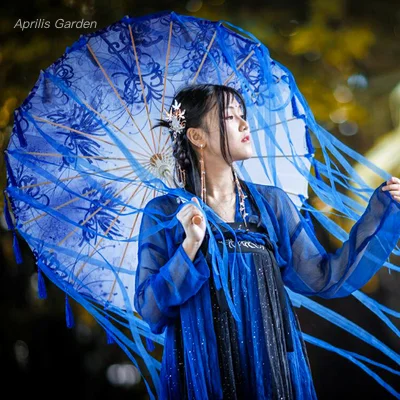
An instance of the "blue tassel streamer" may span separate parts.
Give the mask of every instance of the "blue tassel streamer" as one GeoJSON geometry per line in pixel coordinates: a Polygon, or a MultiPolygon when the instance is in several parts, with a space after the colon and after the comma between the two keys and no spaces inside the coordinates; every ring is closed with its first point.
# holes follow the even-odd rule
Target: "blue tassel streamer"
{"type": "Polygon", "coordinates": [[[66,294],[65,299],[65,308],[66,320],[66,324],[68,328],[72,328],[74,325],[74,320],[73,316],[72,309],[69,302],[68,296],[66,294]]]}
{"type": "Polygon", "coordinates": [[[306,136],[306,142],[308,150],[308,154],[306,156],[314,167],[315,175],[316,179],[323,181],[322,180],[317,165],[314,158],[315,150],[314,145],[313,147],[312,140],[310,134],[310,132],[308,126],[306,126],[306,133],[305,138],[306,136]]]}
{"type": "Polygon", "coordinates": [[[306,136],[306,142],[308,150],[308,152],[312,155],[316,154],[315,153],[315,149],[312,143],[312,139],[311,139],[308,127],[306,125],[306,133],[305,138],[306,136]]]}
{"type": "Polygon", "coordinates": [[[23,260],[21,250],[19,244],[18,239],[13,223],[10,212],[8,206],[8,200],[5,192],[3,192],[4,196],[4,214],[7,225],[8,230],[12,231],[13,233],[13,250],[15,258],[17,264],[22,264],[23,260]]]}
{"type": "Polygon", "coordinates": [[[296,102],[295,96],[292,96],[291,101],[292,108],[293,112],[293,116],[297,118],[300,116],[298,108],[296,102]]]}
{"type": "Polygon", "coordinates": [[[23,260],[21,250],[19,244],[19,243],[16,232],[14,230],[13,235],[13,250],[15,258],[17,264],[22,264],[23,262],[23,260]]]}
{"type": "MultiPolygon", "coordinates": [[[[107,344],[111,344],[115,343],[115,341],[112,336],[110,332],[107,328],[107,326],[105,326],[106,336],[107,340],[107,344]]],[[[109,316],[106,314],[105,316],[107,320],[108,323],[110,323],[109,320],[109,316]]]]}
{"type": "Polygon", "coordinates": [[[148,351],[151,352],[155,350],[154,342],[150,339],[147,336],[146,338],[146,346],[148,351]]]}
{"type": "Polygon", "coordinates": [[[12,220],[8,207],[7,197],[5,193],[6,192],[3,192],[4,196],[4,214],[8,229],[8,230],[12,231],[14,228],[12,220]]]}
{"type": "Polygon", "coordinates": [[[40,268],[38,268],[38,294],[40,299],[46,299],[47,297],[47,292],[44,279],[42,272],[40,268]]]}
{"type": "Polygon", "coordinates": [[[15,126],[18,139],[21,147],[26,148],[27,146],[27,142],[23,132],[21,128],[20,119],[16,111],[14,115],[15,119],[15,126]]]}
{"type": "Polygon", "coordinates": [[[313,160],[313,164],[316,178],[321,181],[323,181],[323,180],[320,174],[316,163],[315,164],[315,160],[313,160]]]}
{"type": "Polygon", "coordinates": [[[115,343],[114,339],[113,338],[107,329],[106,330],[107,344],[111,344],[115,343]]]}

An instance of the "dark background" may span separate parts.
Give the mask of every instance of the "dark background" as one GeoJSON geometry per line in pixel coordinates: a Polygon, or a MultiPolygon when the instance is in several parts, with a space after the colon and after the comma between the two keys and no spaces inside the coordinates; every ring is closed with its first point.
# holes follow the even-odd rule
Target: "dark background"
{"type": "MultiPolygon", "coordinates": [[[[13,122],[13,111],[27,95],[37,79],[39,72],[55,61],[80,35],[91,31],[83,29],[29,29],[22,31],[14,26],[19,19],[33,21],[40,18],[53,22],[58,19],[97,21],[97,30],[120,19],[125,15],[137,16],[164,10],[216,20],[226,20],[253,33],[269,48],[272,56],[292,71],[317,120],[343,142],[363,155],[372,149],[379,151],[379,140],[397,129],[399,107],[389,108],[389,95],[400,81],[400,7],[398,1],[359,0],[329,2],[325,0],[305,1],[290,0],[262,1],[211,0],[207,1],[112,1],[54,1],[43,0],[30,3],[19,1],[2,3],[0,10],[0,144],[5,150],[13,122]],[[351,87],[352,99],[343,105],[337,91],[350,86],[348,79],[352,76],[362,77],[360,85],[351,87]],[[345,109],[347,123],[339,123],[335,111],[345,109]],[[349,133],[347,122],[358,128],[349,133]]],[[[43,300],[38,299],[36,270],[33,257],[25,244],[20,241],[25,263],[16,265],[12,252],[12,234],[5,230],[4,220],[0,232],[0,314],[2,327],[0,331],[1,389],[3,398],[20,398],[30,395],[44,399],[57,397],[83,399],[115,398],[148,399],[144,384],[121,349],[115,344],[107,345],[105,333],[82,307],[71,301],[76,327],[68,329],[65,322],[64,294],[47,281],[48,298],[43,300]]],[[[311,345],[307,345],[318,397],[323,400],[336,398],[389,399],[394,398],[360,368],[336,355],[311,345]]],[[[343,348],[359,353],[396,368],[386,357],[350,335],[343,332],[303,309],[299,309],[298,314],[303,331],[343,348]]],[[[352,297],[327,301],[315,299],[365,328],[398,353],[400,349],[399,340],[394,334],[352,297]]],[[[362,290],[389,307],[399,310],[399,275],[382,269],[362,290]]],[[[314,220],[318,238],[327,250],[334,251],[340,244],[320,229],[314,220]]],[[[399,392],[400,378],[372,367],[399,392]]],[[[2,158],[0,184],[5,187],[4,164],[2,158]]],[[[400,177],[400,162],[389,173],[400,177]]],[[[398,319],[392,321],[400,329],[398,319]]],[[[400,266],[394,256],[391,261],[400,266]]]]}

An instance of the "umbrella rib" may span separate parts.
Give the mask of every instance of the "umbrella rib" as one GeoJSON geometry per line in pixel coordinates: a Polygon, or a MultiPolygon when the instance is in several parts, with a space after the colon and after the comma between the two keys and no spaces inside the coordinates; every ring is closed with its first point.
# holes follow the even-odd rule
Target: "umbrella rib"
{"type": "Polygon", "coordinates": [[[279,125],[284,123],[285,122],[289,122],[294,120],[298,120],[300,118],[294,117],[287,120],[281,121],[276,123],[270,124],[266,126],[258,128],[254,130],[251,131],[254,132],[255,132],[263,130],[267,127],[270,127],[279,125]]]}
{"type": "MultiPolygon", "coordinates": [[[[164,83],[162,99],[161,111],[160,115],[160,119],[162,119],[163,115],[165,98],[167,79],[168,68],[169,64],[170,50],[172,36],[172,32],[173,22],[171,21],[170,23],[169,34],[167,50],[166,60],[165,64],[166,64],[164,75],[164,83]]],[[[161,140],[162,126],[160,126],[159,137],[158,144],[160,144],[161,140]]]]}
{"type": "Polygon", "coordinates": [[[292,157],[296,158],[301,157],[306,157],[306,154],[294,154],[296,155],[290,154],[281,154],[277,155],[271,155],[253,156],[248,158],[248,159],[252,159],[269,158],[287,158],[292,157]]]}
{"type": "MultiPolygon", "coordinates": [[[[245,58],[238,66],[237,69],[240,69],[250,58],[254,53],[254,51],[255,53],[254,48],[245,58]]],[[[232,72],[230,76],[224,81],[223,85],[225,85],[232,79],[235,74],[235,72],[232,72]]],[[[260,43],[259,43],[255,46],[259,47],[260,45],[260,43]]]]}
{"type": "MultiPolygon", "coordinates": [[[[61,124],[39,117],[35,115],[32,115],[35,120],[49,124],[55,126],[71,131],[80,135],[94,139],[105,143],[115,147],[119,147],[114,143],[106,140],[99,137],[98,136],[89,134],[61,124]]],[[[146,157],[146,155],[135,151],[128,148],[128,149],[131,153],[146,157]]]]}
{"type": "Polygon", "coordinates": [[[129,27],[130,36],[132,43],[134,53],[136,62],[136,65],[138,69],[139,78],[141,86],[143,99],[145,106],[149,124],[150,126],[150,130],[154,148],[154,152],[156,152],[156,146],[154,137],[154,133],[151,121],[148,105],[146,96],[140,67],[136,50],[136,48],[133,36],[131,25],[127,26],[129,27]]]}
{"type": "MultiPolygon", "coordinates": [[[[97,114],[100,118],[104,120],[109,124],[111,125],[122,134],[139,147],[144,151],[147,156],[151,157],[151,153],[148,153],[146,149],[145,149],[138,143],[127,134],[124,132],[112,122],[96,110],[83,100],[81,100],[85,105],[85,106],[93,112],[97,114]]],[[[142,132],[139,129],[139,131],[142,135],[143,136],[142,132]]],[[[146,142],[148,144],[147,139],[146,142]]]]}
{"type": "MultiPolygon", "coordinates": [[[[125,246],[125,248],[123,254],[121,258],[120,263],[118,270],[118,273],[122,265],[124,260],[129,246],[131,242],[129,241],[128,241],[125,246]]],[[[129,234],[129,238],[130,240],[132,236],[138,219],[139,214],[136,214],[134,223],[131,229],[130,236],[129,234]]],[[[115,278],[112,286],[110,291],[108,301],[110,301],[113,292],[116,284],[116,278],[115,278]]],[[[146,188],[146,192],[142,199],[140,206],[141,208],[147,195],[147,192],[148,188],[146,188]]]]}
{"type": "MultiPolygon", "coordinates": [[[[125,210],[135,194],[137,193],[140,188],[143,184],[143,182],[141,182],[138,186],[132,193],[130,197],[127,202],[127,204],[122,207],[121,208],[113,220],[110,224],[106,231],[103,231],[104,236],[107,236],[109,232],[112,228],[118,219],[125,210]]],[[[97,250],[100,245],[105,238],[101,237],[94,248],[89,255],[89,258],[91,258],[97,250]]],[[[75,273],[76,278],[80,275],[83,269],[86,265],[89,262],[86,259],[78,270],[76,274],[75,273]]],[[[112,291],[111,289],[110,294],[112,291]]]]}
{"type": "Polygon", "coordinates": [[[196,81],[200,73],[206,59],[209,53],[209,51],[215,39],[217,34],[217,30],[215,30],[214,34],[211,40],[204,55],[203,56],[202,60],[196,73],[195,76],[192,81],[191,84],[194,84],[196,81]]]}
{"type": "Polygon", "coordinates": [[[151,152],[153,151],[145,136],[140,129],[137,124],[131,113],[125,103],[120,96],[118,92],[113,84],[110,79],[107,73],[97,58],[94,52],[90,46],[91,45],[87,44],[87,47],[90,52],[101,70],[103,73],[109,84],[120,101],[125,110],[140,133],[143,139],[146,143],[148,145],[149,149],[151,152]]]}
{"type": "MultiPolygon", "coordinates": [[[[85,175],[79,174],[72,177],[70,177],[58,179],[58,182],[64,182],[70,180],[81,178],[83,178],[86,176],[94,175],[98,174],[97,170],[96,172],[90,173],[86,173],[85,175]]],[[[40,183],[22,186],[18,187],[21,189],[27,189],[35,187],[38,187],[54,183],[53,181],[46,181],[44,182],[40,182],[40,183]]],[[[104,172],[108,172],[131,167],[130,163],[128,165],[120,167],[112,168],[105,170],[102,171],[104,172]]]]}
{"type": "Polygon", "coordinates": [[[291,194],[298,197],[300,195],[298,193],[290,192],[292,191],[287,191],[285,190],[286,193],[291,194]]]}
{"type": "Polygon", "coordinates": [[[171,141],[170,135],[168,135],[167,134],[166,139],[160,152],[162,154],[164,151],[165,147],[167,144],[170,139],[171,141]]]}
{"type": "MultiPolygon", "coordinates": [[[[86,218],[86,219],[79,224],[81,225],[76,227],[70,232],[59,242],[58,242],[56,246],[59,246],[75,233],[77,232],[79,228],[85,225],[88,221],[105,207],[112,199],[116,198],[116,196],[123,192],[126,188],[134,183],[134,181],[131,181],[126,185],[119,191],[117,192],[101,206],[86,218]]],[[[50,253],[55,251],[54,249],[50,249],[49,251],[50,253]]]]}
{"type": "MultiPolygon", "coordinates": [[[[61,204],[53,209],[58,210],[82,198],[78,196],[74,198],[73,198],[62,204],[61,204]]],[[[45,212],[41,214],[30,220],[24,222],[20,225],[26,225],[39,219],[45,216],[50,215],[46,212],[45,212]]],[[[92,193],[96,191],[98,189],[91,189],[91,190],[82,195],[83,198],[84,196],[85,197],[92,193]]],[[[111,181],[101,185],[102,189],[109,185],[113,183],[113,181],[111,181]]],[[[135,171],[131,171],[121,177],[125,178],[127,176],[131,175],[135,171]]],[[[131,181],[134,182],[135,180],[131,181]]]]}

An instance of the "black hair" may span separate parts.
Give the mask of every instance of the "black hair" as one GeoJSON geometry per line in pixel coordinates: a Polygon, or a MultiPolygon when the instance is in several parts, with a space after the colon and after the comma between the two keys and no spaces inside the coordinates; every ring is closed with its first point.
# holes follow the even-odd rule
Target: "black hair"
{"type": "MultiPolygon", "coordinates": [[[[247,117],[247,109],[242,95],[234,88],[222,85],[212,84],[196,84],[186,86],[177,92],[172,100],[172,104],[176,102],[181,104],[180,109],[185,111],[185,129],[177,135],[177,139],[172,149],[175,162],[175,170],[173,176],[174,183],[178,186],[182,185],[182,178],[179,169],[185,171],[185,184],[183,188],[201,198],[201,180],[199,168],[199,161],[196,152],[186,134],[188,128],[201,128],[208,132],[208,128],[204,116],[216,106],[219,119],[220,143],[221,152],[223,157],[228,164],[231,164],[231,156],[225,123],[225,109],[232,99],[236,98],[242,109],[245,120],[247,117]],[[227,154],[228,152],[230,159],[228,159],[227,154]]],[[[167,120],[160,119],[152,128],[161,127],[168,128],[172,142],[173,137],[173,133],[167,120]]],[[[240,184],[243,190],[257,210],[258,208],[245,182],[239,178],[240,184]]]]}

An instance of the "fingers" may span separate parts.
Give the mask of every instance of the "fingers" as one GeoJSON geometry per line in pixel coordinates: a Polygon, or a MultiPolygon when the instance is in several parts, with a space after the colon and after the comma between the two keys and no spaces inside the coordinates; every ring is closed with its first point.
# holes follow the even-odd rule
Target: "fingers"
{"type": "Polygon", "coordinates": [[[389,193],[395,201],[400,202],[400,179],[396,177],[391,177],[386,183],[388,184],[382,187],[382,191],[388,191],[389,193]]]}
{"type": "Polygon", "coordinates": [[[190,217],[193,212],[191,209],[191,207],[185,207],[178,213],[177,217],[179,221],[180,220],[182,223],[184,222],[190,217]]]}
{"type": "Polygon", "coordinates": [[[199,201],[196,197],[192,197],[191,201],[192,200],[194,200],[198,205],[199,207],[200,205],[199,201]]]}
{"type": "Polygon", "coordinates": [[[205,226],[205,222],[204,218],[202,214],[202,210],[198,199],[193,196],[192,202],[184,205],[181,209],[177,215],[177,219],[179,220],[183,227],[185,231],[187,237],[191,237],[196,239],[196,241],[200,239],[201,232],[203,232],[202,239],[204,236],[205,226]],[[194,229],[193,225],[198,226],[194,229]]]}
{"type": "Polygon", "coordinates": [[[391,192],[393,191],[400,190],[400,185],[398,184],[390,184],[392,185],[387,185],[383,187],[382,188],[383,191],[391,191],[391,192]]]}
{"type": "Polygon", "coordinates": [[[391,185],[387,185],[382,188],[382,190],[387,191],[392,191],[398,189],[399,189],[399,184],[389,184],[391,185]]]}
{"type": "Polygon", "coordinates": [[[382,187],[382,190],[385,191],[400,190],[400,179],[396,177],[391,177],[386,183],[386,185],[382,187]]]}
{"type": "Polygon", "coordinates": [[[396,177],[392,177],[386,182],[388,185],[393,184],[400,184],[400,179],[396,177]]]}
{"type": "Polygon", "coordinates": [[[191,200],[195,202],[198,206],[189,204],[187,205],[188,209],[192,209],[194,213],[194,211],[199,211],[199,208],[201,208],[200,204],[197,198],[193,196],[191,200]]]}
{"type": "Polygon", "coordinates": [[[177,215],[178,220],[180,218],[185,219],[191,217],[195,215],[201,215],[200,204],[197,198],[193,197],[192,200],[196,200],[194,201],[200,206],[198,207],[195,205],[191,204],[187,204],[183,207],[182,208],[177,215]]]}

